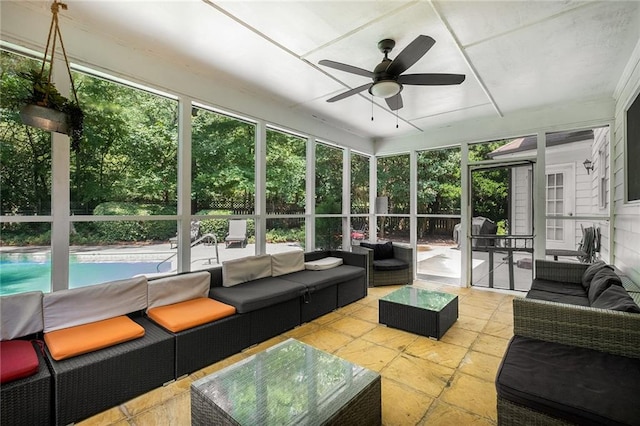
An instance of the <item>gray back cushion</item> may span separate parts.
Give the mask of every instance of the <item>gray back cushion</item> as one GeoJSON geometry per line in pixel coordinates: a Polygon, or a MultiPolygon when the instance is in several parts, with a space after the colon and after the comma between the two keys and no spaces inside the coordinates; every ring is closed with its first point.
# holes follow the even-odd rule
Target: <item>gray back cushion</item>
{"type": "Polygon", "coordinates": [[[588,291],[591,283],[596,273],[597,273],[601,270],[606,268],[613,271],[613,268],[605,263],[605,262],[601,260],[594,263],[587,268],[584,273],[582,277],[582,284],[584,288],[588,291]]]}
{"type": "Polygon", "coordinates": [[[594,301],[598,299],[602,292],[608,288],[612,285],[622,286],[621,280],[614,271],[606,268],[603,268],[595,274],[593,278],[589,287],[588,294],[588,298],[591,305],[594,301]]]}
{"type": "Polygon", "coordinates": [[[5,341],[32,334],[43,331],[43,320],[42,305],[43,293],[40,291],[34,291],[0,297],[0,340],[5,341]]]}

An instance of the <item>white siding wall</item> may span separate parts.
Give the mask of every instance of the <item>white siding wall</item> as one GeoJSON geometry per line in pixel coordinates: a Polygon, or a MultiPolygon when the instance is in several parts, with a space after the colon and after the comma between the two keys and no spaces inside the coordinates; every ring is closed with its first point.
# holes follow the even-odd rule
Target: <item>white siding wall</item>
{"type": "MultiPolygon", "coordinates": [[[[610,206],[610,169],[609,165],[610,157],[610,141],[611,137],[609,127],[594,129],[594,141],[591,159],[594,164],[594,170],[591,176],[591,190],[593,199],[599,201],[594,206],[593,214],[599,214],[606,215],[610,206]],[[604,205],[600,206],[600,200],[601,196],[604,200],[604,205]],[[601,180],[604,176],[605,181],[605,185],[601,185],[601,180]]],[[[607,262],[611,262],[610,245],[609,224],[603,221],[599,225],[601,232],[601,250],[600,255],[601,259],[607,262]]]]}
{"type": "Polygon", "coordinates": [[[513,170],[512,192],[511,196],[513,208],[513,222],[511,225],[511,233],[515,235],[532,235],[531,225],[532,221],[531,212],[532,205],[531,198],[531,187],[529,171],[526,167],[518,167],[513,170]]]}
{"type": "Polygon", "coordinates": [[[614,144],[613,155],[613,175],[614,221],[613,234],[614,244],[613,263],[632,278],[635,282],[640,282],[640,202],[625,204],[624,164],[625,144],[625,129],[624,125],[626,109],[640,92],[640,43],[638,43],[629,63],[617,88],[616,93],[615,129],[612,139],[614,144]]]}

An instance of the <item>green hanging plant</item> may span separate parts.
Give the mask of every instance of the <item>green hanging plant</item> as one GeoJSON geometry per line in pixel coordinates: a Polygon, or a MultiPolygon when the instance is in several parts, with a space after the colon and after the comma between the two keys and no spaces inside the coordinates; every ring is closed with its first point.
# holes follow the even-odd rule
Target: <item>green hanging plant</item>
{"type": "Polygon", "coordinates": [[[62,133],[70,135],[72,148],[77,152],[83,133],[84,114],[76,101],[70,100],[60,94],[54,84],[49,81],[48,74],[39,70],[33,69],[27,72],[18,73],[30,86],[29,95],[21,102],[25,105],[21,108],[20,115],[24,123],[44,130],[62,133]]]}
{"type": "Polygon", "coordinates": [[[24,101],[25,105],[20,110],[21,119],[25,124],[46,130],[70,135],[72,148],[78,152],[83,133],[83,127],[84,115],[79,105],[76,91],[58,23],[58,13],[60,8],[67,10],[67,5],[58,1],[54,0],[51,6],[52,19],[42,66],[39,71],[33,70],[21,74],[22,77],[30,83],[30,94],[24,101]],[[62,96],[51,81],[51,75],[45,71],[45,64],[49,61],[49,70],[53,69],[56,41],[59,39],[70,81],[74,99],[70,100],[62,96]],[[49,56],[49,46],[51,51],[49,56]]]}

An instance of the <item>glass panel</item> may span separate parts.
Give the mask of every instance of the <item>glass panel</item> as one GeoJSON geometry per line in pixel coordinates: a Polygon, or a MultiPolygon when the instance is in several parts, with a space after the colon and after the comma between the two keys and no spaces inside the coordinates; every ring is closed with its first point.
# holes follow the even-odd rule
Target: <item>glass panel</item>
{"type": "Polygon", "coordinates": [[[51,223],[14,223],[1,223],[2,247],[2,252],[0,252],[0,295],[12,294],[33,291],[49,292],[51,288],[51,252],[50,245],[51,223]]]}
{"type": "Polygon", "coordinates": [[[316,143],[316,172],[315,176],[316,206],[316,214],[338,214],[342,213],[342,192],[343,150],[316,143]]]}
{"type": "Polygon", "coordinates": [[[380,240],[409,243],[410,241],[409,217],[394,217],[386,216],[386,217],[377,217],[378,228],[377,239],[380,240]]]}
{"type": "Polygon", "coordinates": [[[72,151],[70,172],[71,186],[71,210],[74,215],[100,215],[104,209],[115,215],[133,214],[150,215],[176,214],[177,205],[177,176],[178,102],[152,93],[81,73],[75,72],[73,77],[78,89],[78,96],[85,116],[84,125],[84,137],[78,149],[72,151]]]}
{"type": "Polygon", "coordinates": [[[273,130],[267,128],[266,189],[266,195],[267,213],[284,214],[305,214],[306,140],[299,137],[273,130]]]}
{"type": "Polygon", "coordinates": [[[417,217],[417,267],[416,271],[420,278],[450,284],[459,285],[461,277],[461,254],[458,248],[461,241],[460,226],[461,218],[417,217]]]}
{"type": "Polygon", "coordinates": [[[192,112],[192,210],[195,214],[253,214],[255,210],[255,125],[201,108],[193,107],[192,112]]]}
{"type": "Polygon", "coordinates": [[[400,304],[412,306],[433,311],[441,311],[449,303],[456,299],[458,295],[427,290],[406,286],[392,292],[385,296],[381,297],[381,300],[387,301],[400,304]]]}
{"type": "Polygon", "coordinates": [[[266,249],[267,253],[276,253],[285,251],[305,249],[305,218],[300,218],[289,218],[267,219],[266,224],[267,231],[266,236],[266,249]]]}
{"type": "Polygon", "coordinates": [[[360,241],[369,239],[369,221],[368,217],[351,217],[351,241],[353,245],[360,241]]]}
{"type": "Polygon", "coordinates": [[[369,157],[353,153],[351,159],[351,214],[369,213],[369,177],[370,159],[369,157]]]}
{"type": "MultiPolygon", "coordinates": [[[[196,270],[207,269],[224,261],[255,255],[255,221],[251,219],[240,219],[232,217],[211,217],[209,218],[200,218],[191,222],[192,233],[191,238],[191,263],[190,270],[196,270]]],[[[202,211],[212,215],[219,213],[214,210],[209,211],[202,211]]]]}
{"type": "Polygon", "coordinates": [[[377,174],[378,198],[384,198],[388,208],[388,212],[376,211],[377,214],[398,214],[409,213],[410,202],[409,191],[409,155],[398,155],[378,158],[377,165],[377,174]]]}
{"type": "Polygon", "coordinates": [[[460,148],[445,149],[424,151],[417,154],[417,186],[418,214],[460,214],[461,183],[460,164],[460,148]]]}
{"type": "Polygon", "coordinates": [[[2,137],[0,143],[0,186],[2,194],[0,198],[0,215],[51,215],[51,133],[23,124],[19,116],[19,110],[30,89],[25,80],[19,74],[34,69],[40,70],[41,62],[29,58],[4,51],[0,51],[0,107],[0,133],[2,137]]]}
{"type": "Polygon", "coordinates": [[[170,241],[176,234],[177,225],[175,221],[149,220],[151,221],[109,221],[77,222],[71,223],[69,278],[69,288],[82,287],[120,279],[129,278],[139,274],[150,275],[177,271],[177,253],[170,241]]]}
{"type": "Polygon", "coordinates": [[[339,216],[334,218],[316,218],[315,224],[316,228],[315,230],[316,234],[316,250],[336,250],[341,248],[342,244],[342,220],[339,216]]]}

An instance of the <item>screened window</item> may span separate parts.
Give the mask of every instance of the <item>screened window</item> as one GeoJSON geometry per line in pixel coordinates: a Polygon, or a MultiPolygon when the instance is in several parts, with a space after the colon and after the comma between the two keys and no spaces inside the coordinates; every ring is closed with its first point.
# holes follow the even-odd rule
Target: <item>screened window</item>
{"type": "Polygon", "coordinates": [[[315,187],[316,195],[315,199],[316,203],[316,214],[342,214],[342,194],[343,150],[319,143],[316,143],[315,187]]]}

